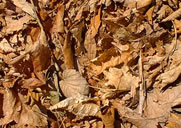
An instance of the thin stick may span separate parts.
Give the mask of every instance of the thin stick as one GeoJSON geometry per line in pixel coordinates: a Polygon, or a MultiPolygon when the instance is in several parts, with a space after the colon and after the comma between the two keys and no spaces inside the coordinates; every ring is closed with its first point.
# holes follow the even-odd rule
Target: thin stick
{"type": "Polygon", "coordinates": [[[140,51],[139,66],[139,76],[141,81],[139,91],[139,110],[138,110],[141,115],[143,114],[144,109],[144,105],[146,94],[145,84],[144,80],[143,71],[142,56],[142,48],[140,51]]]}

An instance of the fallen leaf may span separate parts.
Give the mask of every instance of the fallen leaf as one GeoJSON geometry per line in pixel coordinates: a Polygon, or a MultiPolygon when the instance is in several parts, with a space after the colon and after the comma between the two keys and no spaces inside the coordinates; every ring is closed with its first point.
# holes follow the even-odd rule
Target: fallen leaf
{"type": "Polygon", "coordinates": [[[109,72],[105,71],[104,72],[105,78],[109,81],[104,84],[107,85],[111,85],[115,87],[117,89],[123,91],[127,91],[131,89],[131,87],[133,87],[137,88],[139,85],[139,78],[135,76],[132,76],[132,75],[129,71],[127,67],[124,67],[120,69],[116,68],[109,68],[109,72]]]}
{"type": "Polygon", "coordinates": [[[85,79],[85,78],[80,75],[80,73],[73,69],[67,69],[69,70],[65,70],[63,73],[63,79],[64,80],[60,81],[60,87],[64,95],[64,96],[69,97],[81,95],[88,95],[89,93],[89,85],[85,79]]]}
{"type": "Polygon", "coordinates": [[[175,19],[180,17],[181,13],[181,8],[180,8],[174,12],[164,19],[163,18],[162,22],[171,21],[175,19]]]}
{"type": "Polygon", "coordinates": [[[41,115],[43,114],[37,106],[35,106],[32,108],[31,108],[25,104],[25,100],[23,96],[20,94],[9,89],[8,89],[4,95],[3,104],[3,108],[4,118],[1,119],[0,124],[3,125],[9,124],[10,122],[15,121],[19,126],[24,125],[41,126],[45,126],[47,125],[47,121],[45,117],[41,115]]]}
{"type": "Polygon", "coordinates": [[[32,16],[32,17],[36,18],[36,15],[31,4],[27,2],[25,1],[27,0],[13,0],[13,4],[14,4],[25,12],[32,16]]]}

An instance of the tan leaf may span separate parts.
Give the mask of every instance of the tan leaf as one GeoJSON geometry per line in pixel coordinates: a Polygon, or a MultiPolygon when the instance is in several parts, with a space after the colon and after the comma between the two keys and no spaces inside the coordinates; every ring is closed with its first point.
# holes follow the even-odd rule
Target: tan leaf
{"type": "Polygon", "coordinates": [[[181,8],[179,8],[179,9],[175,11],[167,17],[166,18],[161,21],[163,22],[170,21],[180,17],[181,15],[181,8]]]}
{"type": "Polygon", "coordinates": [[[170,84],[177,80],[178,76],[179,77],[181,73],[181,63],[180,65],[172,69],[161,74],[157,79],[161,81],[161,85],[160,83],[159,85],[162,89],[169,84],[170,84]]]}
{"type": "Polygon", "coordinates": [[[91,29],[89,29],[86,33],[85,41],[84,44],[85,48],[87,51],[87,57],[91,60],[95,58],[96,56],[97,51],[96,50],[97,46],[96,48],[96,43],[95,38],[92,37],[91,33],[91,29]]]}
{"type": "Polygon", "coordinates": [[[0,48],[3,52],[7,53],[8,52],[15,52],[16,51],[5,38],[0,42],[0,48]]]}
{"type": "Polygon", "coordinates": [[[15,32],[17,32],[21,30],[26,25],[24,24],[28,24],[29,21],[32,20],[32,17],[28,15],[26,15],[22,17],[17,20],[12,19],[12,17],[8,16],[5,17],[6,22],[6,26],[4,27],[2,31],[9,34],[10,33],[17,31],[15,32]]]}
{"type": "Polygon", "coordinates": [[[92,38],[94,38],[98,31],[99,27],[101,23],[101,19],[100,21],[101,15],[101,8],[99,8],[98,13],[96,16],[91,19],[91,28],[90,26],[91,30],[91,34],[92,38]]]}
{"type": "Polygon", "coordinates": [[[137,3],[137,9],[140,9],[145,7],[149,5],[154,1],[152,0],[138,0],[137,3]]]}
{"type": "Polygon", "coordinates": [[[64,56],[64,62],[67,70],[68,69],[72,69],[74,67],[73,58],[72,43],[70,34],[72,33],[68,32],[66,35],[64,42],[63,50],[64,56]]]}
{"type": "MultiPolygon", "coordinates": [[[[175,18],[174,23],[178,34],[180,34],[181,32],[181,21],[180,20],[176,20],[175,18]]],[[[175,32],[174,33],[175,35],[175,32]]]]}
{"type": "Polygon", "coordinates": [[[64,7],[62,4],[58,9],[57,15],[56,15],[55,19],[55,23],[53,25],[52,31],[54,32],[58,32],[63,33],[64,31],[64,20],[63,22],[64,14],[64,7]]]}
{"type": "Polygon", "coordinates": [[[113,107],[109,107],[111,108],[107,108],[109,109],[105,112],[101,114],[101,118],[105,126],[105,128],[115,128],[114,124],[115,120],[115,109],[113,107]]]}
{"type": "Polygon", "coordinates": [[[49,109],[52,110],[65,109],[72,113],[81,117],[91,116],[95,116],[99,111],[99,106],[92,102],[90,101],[94,101],[89,98],[84,96],[73,96],[75,97],[70,97],[50,107],[49,109]]]}
{"type": "Polygon", "coordinates": [[[147,19],[150,24],[152,24],[153,20],[153,14],[154,6],[152,7],[147,11],[145,15],[147,16],[147,19]]]}
{"type": "Polygon", "coordinates": [[[124,67],[120,69],[116,68],[110,68],[109,71],[110,72],[104,71],[104,74],[106,78],[108,81],[108,82],[104,84],[109,85],[113,85],[116,89],[124,91],[127,91],[131,89],[131,87],[133,87],[137,88],[139,85],[139,78],[134,76],[132,76],[132,75],[128,70],[126,67],[124,67]]]}
{"type": "Polygon", "coordinates": [[[32,5],[25,0],[13,0],[13,2],[16,6],[20,8],[25,12],[32,16],[32,17],[36,18],[36,15],[33,9],[32,5]]]}
{"type": "Polygon", "coordinates": [[[43,114],[37,106],[34,106],[31,108],[25,104],[25,100],[23,96],[22,95],[18,93],[8,89],[4,95],[3,104],[3,112],[5,117],[0,121],[0,125],[3,125],[8,124],[14,120],[18,125],[24,125],[41,126],[45,126],[47,125],[47,121],[45,117],[41,115],[43,114]]]}
{"type": "Polygon", "coordinates": [[[161,20],[166,17],[170,15],[172,12],[173,14],[173,10],[167,5],[163,5],[157,13],[158,15],[157,19],[160,20],[161,20]]]}
{"type": "Polygon", "coordinates": [[[102,64],[101,66],[93,64],[93,63],[90,64],[91,70],[91,72],[97,75],[101,74],[104,70],[110,67],[113,67],[122,63],[123,63],[123,61],[121,57],[119,56],[115,56],[117,57],[113,57],[108,61],[102,64]]]}
{"type": "Polygon", "coordinates": [[[171,115],[168,121],[168,125],[167,123],[166,128],[180,128],[181,126],[181,116],[179,114],[175,113],[171,113],[171,115]]]}
{"type": "Polygon", "coordinates": [[[60,81],[60,87],[64,95],[64,96],[69,97],[75,96],[78,95],[88,95],[89,93],[89,85],[85,79],[85,78],[80,75],[80,73],[73,69],[68,69],[70,70],[65,70],[63,73],[63,79],[64,80],[60,81]]]}

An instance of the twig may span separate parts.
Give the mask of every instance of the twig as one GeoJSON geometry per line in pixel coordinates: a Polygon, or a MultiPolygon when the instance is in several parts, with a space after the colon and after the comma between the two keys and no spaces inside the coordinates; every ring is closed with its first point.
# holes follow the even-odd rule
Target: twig
{"type": "Polygon", "coordinates": [[[143,71],[142,56],[142,48],[140,51],[139,66],[139,76],[141,81],[139,91],[139,109],[138,110],[139,114],[141,114],[142,116],[144,109],[144,105],[146,94],[145,84],[144,80],[143,71]]]}
{"type": "Polygon", "coordinates": [[[175,50],[176,50],[177,42],[177,32],[176,27],[174,21],[172,21],[173,27],[174,27],[175,37],[175,42],[173,47],[172,56],[175,50]]]}

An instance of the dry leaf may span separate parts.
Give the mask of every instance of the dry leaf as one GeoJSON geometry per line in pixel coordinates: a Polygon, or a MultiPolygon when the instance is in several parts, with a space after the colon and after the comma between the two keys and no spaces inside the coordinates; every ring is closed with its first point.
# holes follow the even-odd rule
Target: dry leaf
{"type": "Polygon", "coordinates": [[[137,9],[140,9],[145,7],[149,5],[154,1],[152,0],[141,0],[137,1],[137,9]]]}
{"type": "Polygon", "coordinates": [[[108,61],[104,63],[100,66],[94,64],[90,64],[91,70],[91,72],[97,75],[101,74],[104,70],[110,67],[113,67],[122,63],[123,63],[123,61],[121,57],[119,56],[115,56],[117,57],[113,57],[108,61]]]}
{"type": "Polygon", "coordinates": [[[58,9],[57,16],[56,14],[55,21],[55,25],[54,23],[51,31],[56,32],[58,32],[63,33],[64,31],[64,20],[63,22],[64,14],[64,7],[62,4],[58,9]]]}
{"type": "Polygon", "coordinates": [[[163,22],[170,21],[180,17],[181,15],[181,8],[179,8],[179,9],[175,11],[167,17],[166,18],[161,21],[163,22]]]}
{"type": "Polygon", "coordinates": [[[98,31],[99,27],[101,23],[101,19],[100,21],[101,15],[101,8],[99,8],[98,13],[96,16],[91,19],[91,28],[90,26],[91,32],[91,36],[93,39],[96,35],[98,31]]]}
{"type": "Polygon", "coordinates": [[[3,32],[7,33],[7,34],[20,31],[21,30],[25,28],[26,27],[24,27],[26,23],[27,25],[29,21],[32,20],[32,17],[28,15],[26,15],[22,17],[17,20],[14,20],[12,17],[8,16],[5,17],[6,22],[6,26],[4,27],[3,28],[3,32]]]}
{"type": "Polygon", "coordinates": [[[114,128],[115,126],[114,127],[115,117],[115,109],[113,107],[109,107],[111,108],[107,108],[109,109],[105,112],[101,114],[101,118],[105,126],[105,128],[114,128]]]}
{"type": "Polygon", "coordinates": [[[172,69],[161,74],[157,79],[161,81],[161,84],[159,84],[159,88],[160,86],[161,88],[162,89],[167,86],[167,85],[172,83],[177,80],[178,76],[179,77],[181,73],[181,64],[176,67],[172,69]]]}
{"type": "Polygon", "coordinates": [[[13,2],[14,4],[25,12],[32,16],[32,17],[36,18],[36,15],[33,9],[32,5],[25,0],[13,0],[13,2]]]}
{"type": "Polygon", "coordinates": [[[72,113],[81,117],[92,116],[96,116],[96,115],[99,111],[99,106],[92,102],[91,103],[91,99],[87,97],[82,95],[83,96],[76,96],[70,97],[50,107],[49,109],[52,110],[65,109],[72,113]]]}
{"type": "Polygon", "coordinates": [[[97,48],[95,38],[93,38],[91,33],[91,29],[89,29],[86,33],[85,41],[84,44],[85,48],[87,51],[87,55],[88,59],[92,60],[93,59],[96,57],[96,51],[97,53],[96,48],[97,48]]]}
{"type": "Polygon", "coordinates": [[[147,11],[145,15],[146,15],[149,23],[152,24],[153,20],[153,14],[154,6],[152,7],[147,11]]]}
{"type": "Polygon", "coordinates": [[[60,87],[64,95],[64,96],[68,97],[83,95],[88,95],[89,93],[89,85],[85,79],[85,78],[80,75],[80,73],[73,69],[68,69],[70,70],[65,70],[63,73],[63,77],[62,75],[63,80],[61,81],[60,82],[60,87]]]}
{"type": "Polygon", "coordinates": [[[23,96],[20,94],[18,94],[18,93],[8,89],[4,95],[3,104],[3,112],[5,117],[0,121],[0,125],[3,125],[8,124],[14,120],[18,125],[24,125],[41,126],[45,126],[47,125],[47,121],[45,117],[41,115],[44,113],[41,113],[40,109],[36,106],[35,106],[32,108],[31,108],[25,104],[25,100],[23,96]]]}
{"type": "Polygon", "coordinates": [[[110,72],[104,71],[104,74],[106,78],[108,81],[108,82],[104,84],[106,85],[112,85],[117,89],[123,91],[127,91],[131,89],[131,87],[133,87],[137,88],[139,85],[139,78],[135,76],[131,76],[133,75],[129,72],[127,67],[126,66],[120,69],[116,68],[110,68],[109,71],[110,72]]]}
{"type": "Polygon", "coordinates": [[[74,67],[73,58],[72,43],[70,33],[69,31],[66,35],[66,37],[64,41],[63,54],[64,52],[64,60],[66,68],[67,69],[72,69],[74,67]]]}
{"type": "Polygon", "coordinates": [[[173,10],[167,5],[163,5],[159,11],[157,12],[158,16],[157,19],[160,20],[161,20],[166,17],[173,13],[173,10]]]}

